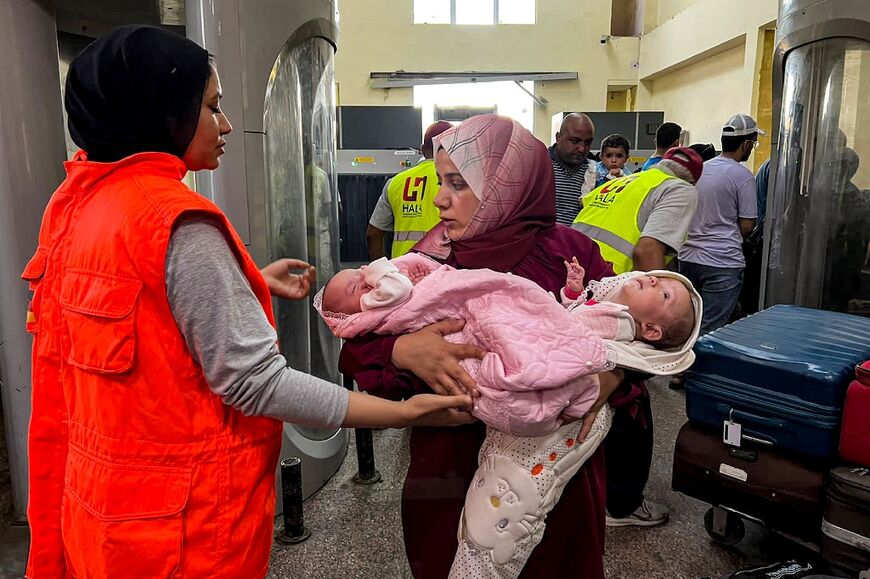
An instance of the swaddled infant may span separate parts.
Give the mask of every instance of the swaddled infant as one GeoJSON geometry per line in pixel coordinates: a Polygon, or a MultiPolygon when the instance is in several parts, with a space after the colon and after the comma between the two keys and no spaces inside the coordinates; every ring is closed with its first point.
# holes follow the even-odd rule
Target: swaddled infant
{"type": "Polygon", "coordinates": [[[632,272],[590,283],[587,292],[580,293],[584,273],[575,260],[566,264],[568,278],[561,298],[567,309],[534,282],[521,277],[485,269],[461,271],[412,252],[391,262],[384,258],[358,269],[339,272],[317,296],[314,303],[336,337],[349,338],[366,333],[397,334],[412,332],[447,317],[467,320],[462,332],[445,337],[450,341],[472,343],[488,351],[482,360],[468,359],[460,362],[477,383],[481,394],[472,413],[490,426],[518,435],[536,436],[556,430],[567,417],[582,417],[597,399],[598,384],[593,375],[620,365],[652,374],[673,374],[685,369],[693,359],[690,340],[700,314],[699,297],[685,278],[673,272],[632,272]]]}
{"type": "MultiPolygon", "coordinates": [[[[587,308],[599,306],[604,312],[589,310],[577,311],[583,318],[605,316],[616,320],[615,335],[610,330],[600,337],[629,342],[635,339],[659,348],[672,348],[684,344],[691,334],[695,315],[689,290],[685,284],[676,278],[636,274],[605,302],[578,300],[584,296],[583,278],[585,273],[575,258],[566,263],[567,279],[562,295],[563,304],[576,308],[581,307],[587,308]],[[624,306],[624,313],[620,316],[620,310],[605,306],[607,302],[624,306]]],[[[380,258],[369,265],[356,269],[346,269],[339,272],[329,281],[324,290],[322,300],[324,310],[345,314],[353,314],[377,308],[395,307],[409,300],[415,284],[411,277],[421,278],[426,274],[419,268],[409,276],[403,273],[386,258],[380,258]]]]}
{"type": "Polygon", "coordinates": [[[383,258],[359,269],[339,272],[314,300],[323,318],[337,336],[347,338],[366,333],[406,333],[447,317],[465,318],[463,331],[444,338],[476,344],[488,351],[482,360],[462,360],[481,391],[472,413],[487,424],[487,434],[479,454],[479,467],[469,487],[459,529],[459,546],[449,578],[481,577],[516,578],[543,533],[546,516],[557,502],[566,483],[597,449],[610,427],[613,413],[606,404],[598,413],[586,438],[578,440],[581,422],[571,420],[585,416],[599,395],[598,373],[619,366],[662,375],[685,371],[694,359],[691,349],[700,327],[701,300],[687,279],[673,272],[631,272],[583,285],[584,272],[576,259],[566,263],[566,284],[561,292],[562,304],[529,279],[488,270],[458,270],[412,253],[391,262],[383,258]]]}

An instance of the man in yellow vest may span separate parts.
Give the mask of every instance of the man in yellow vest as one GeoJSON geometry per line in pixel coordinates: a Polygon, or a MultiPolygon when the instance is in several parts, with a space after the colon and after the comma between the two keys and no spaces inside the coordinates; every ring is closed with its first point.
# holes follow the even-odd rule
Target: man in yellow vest
{"type": "Polygon", "coordinates": [[[703,161],[697,152],[687,147],[669,149],[660,163],[647,170],[612,180],[582,197],[583,206],[572,226],[598,242],[603,258],[611,262],[617,274],[635,270],[663,269],[685,242],[688,230],[698,202],[698,195],[694,185],[702,173],[703,161]]]}
{"type": "MultiPolygon", "coordinates": [[[[683,244],[698,201],[694,184],[702,173],[703,161],[696,151],[688,148],[673,148],[663,155],[662,160],[650,169],[610,181],[583,196],[581,210],[572,226],[598,242],[603,258],[610,261],[617,274],[635,270],[664,269],[669,258],[674,256],[683,244]]],[[[653,420],[649,395],[641,381],[641,394],[632,403],[639,419],[625,411],[617,413],[604,443],[607,481],[606,522],[607,527],[650,527],[666,523],[670,515],[666,506],[645,498],[644,492],[651,464],[653,444],[653,420]]]]}
{"type": "Polygon", "coordinates": [[[387,182],[370,219],[366,235],[369,258],[373,260],[385,256],[385,231],[394,231],[390,257],[395,258],[405,254],[433,227],[440,221],[439,212],[433,202],[439,187],[435,165],[432,138],[452,127],[451,122],[439,121],[429,126],[426,131],[420,151],[424,158],[419,164],[396,175],[387,182]]]}

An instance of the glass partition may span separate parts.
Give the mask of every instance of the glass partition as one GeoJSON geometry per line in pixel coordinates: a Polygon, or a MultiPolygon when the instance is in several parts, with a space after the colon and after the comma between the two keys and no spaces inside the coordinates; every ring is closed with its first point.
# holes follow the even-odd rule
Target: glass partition
{"type": "MultiPolygon", "coordinates": [[[[339,265],[338,200],[335,166],[335,146],[334,47],[323,38],[311,38],[294,47],[285,46],[271,71],[267,92],[264,119],[266,150],[266,186],[269,258],[294,257],[306,260],[317,268],[317,280],[308,299],[299,301],[275,300],[275,310],[280,347],[290,366],[336,383],[341,383],[337,365],[340,344],[321,320],[312,306],[312,297],[337,270],[339,265]]],[[[335,431],[296,427],[309,439],[324,440],[333,436],[335,431]]]]}
{"type": "MultiPolygon", "coordinates": [[[[308,250],[309,262],[317,267],[317,282],[312,294],[324,286],[339,269],[338,201],[336,165],[336,145],[334,75],[334,47],[323,39],[314,38],[293,49],[294,60],[299,63],[299,75],[302,94],[302,131],[308,250]]],[[[331,333],[314,308],[309,305],[312,373],[339,384],[340,376],[337,368],[340,343],[331,333]]]]}
{"type": "Polygon", "coordinates": [[[785,61],[779,156],[774,186],[768,205],[770,219],[768,265],[764,304],[786,303],[866,315],[870,313],[870,152],[870,43],[849,38],[832,38],[794,49],[785,61]]]}

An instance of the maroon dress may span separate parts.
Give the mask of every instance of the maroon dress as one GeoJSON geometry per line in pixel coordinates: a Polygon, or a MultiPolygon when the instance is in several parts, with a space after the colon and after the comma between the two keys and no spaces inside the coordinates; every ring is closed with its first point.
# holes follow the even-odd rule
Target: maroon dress
{"type": "MultiPolygon", "coordinates": [[[[467,488],[477,468],[477,455],[485,436],[485,426],[479,422],[461,427],[415,427],[412,432],[410,446],[410,463],[405,482],[402,501],[402,516],[405,548],[415,579],[443,579],[447,577],[457,548],[457,530],[467,488]]],[[[520,577],[528,579],[579,577],[586,579],[604,579],[605,464],[603,448],[600,448],[567,484],[560,500],[547,518],[545,534],[528,561],[520,577]]],[[[511,269],[512,273],[528,278],[557,295],[565,281],[565,261],[575,256],[586,271],[586,282],[613,275],[610,265],[601,258],[597,244],[584,235],[561,224],[540,230],[533,248],[511,269]]],[[[370,336],[348,341],[342,351],[339,364],[342,373],[353,375],[361,391],[394,400],[405,399],[418,393],[430,392],[427,385],[410,373],[396,369],[390,362],[395,336],[370,336]]],[[[451,256],[446,263],[462,268],[451,256]]]]}

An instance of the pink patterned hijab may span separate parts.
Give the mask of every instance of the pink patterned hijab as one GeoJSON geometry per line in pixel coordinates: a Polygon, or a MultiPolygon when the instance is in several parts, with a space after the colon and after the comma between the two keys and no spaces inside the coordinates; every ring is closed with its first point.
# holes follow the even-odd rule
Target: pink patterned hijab
{"type": "Polygon", "coordinates": [[[440,222],[415,246],[415,250],[463,268],[488,268],[500,271],[509,271],[531,251],[541,230],[553,227],[555,222],[555,186],[552,165],[546,146],[514,120],[496,115],[480,115],[469,119],[433,138],[435,152],[443,148],[481,202],[460,240],[452,241],[448,238],[444,225],[440,222]]]}

